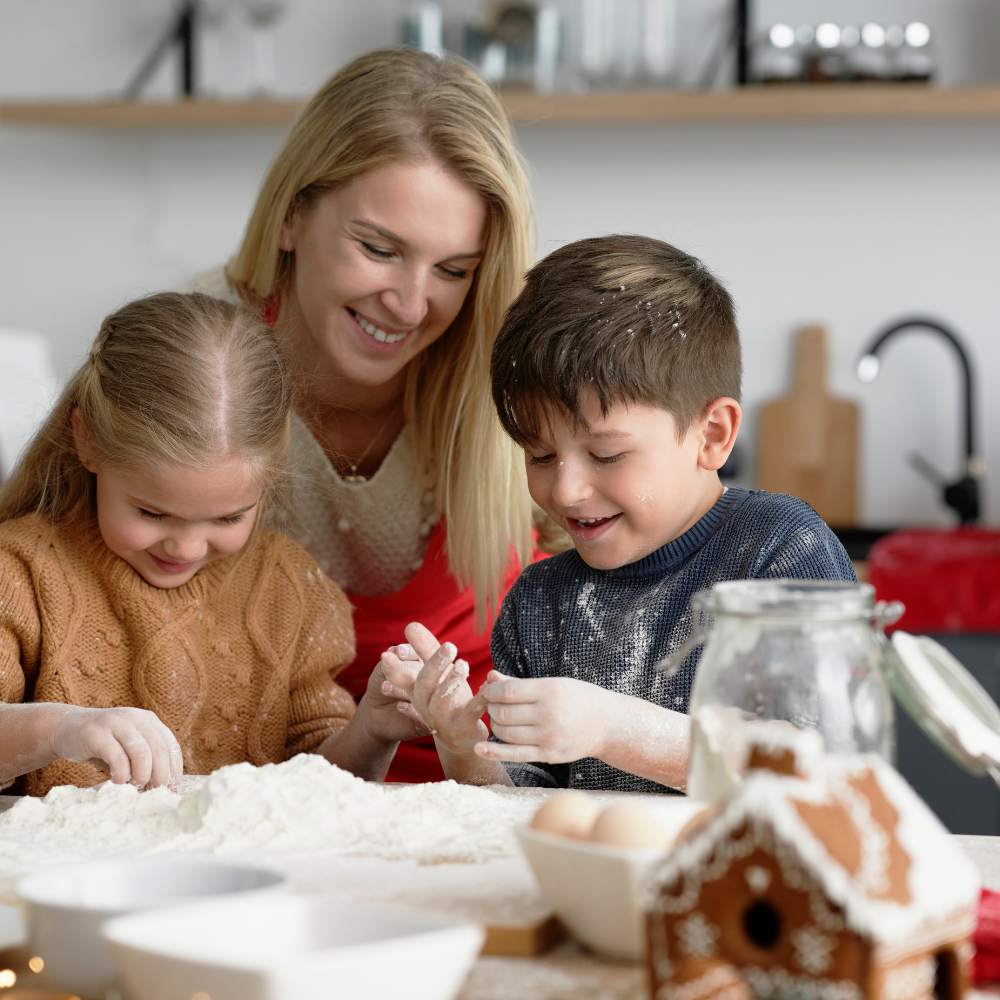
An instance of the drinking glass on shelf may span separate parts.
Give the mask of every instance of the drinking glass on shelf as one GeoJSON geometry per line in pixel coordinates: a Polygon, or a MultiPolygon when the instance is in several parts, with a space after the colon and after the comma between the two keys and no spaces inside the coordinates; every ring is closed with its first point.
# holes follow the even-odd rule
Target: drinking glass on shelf
{"type": "Polygon", "coordinates": [[[904,28],[904,44],[896,49],[894,78],[902,82],[928,82],[934,77],[935,63],[932,45],[932,31],[924,22],[911,22],[904,28]]]}
{"type": "Polygon", "coordinates": [[[802,81],[804,72],[804,53],[797,41],[795,29],[786,23],[775,23],[758,42],[754,56],[754,78],[764,83],[790,83],[802,81]]]}
{"type": "Polygon", "coordinates": [[[277,90],[277,42],[276,27],[287,8],[286,0],[239,0],[251,30],[252,67],[251,76],[251,93],[260,96],[272,95],[277,90]]]}
{"type": "Polygon", "coordinates": [[[677,0],[580,0],[581,25],[580,67],[587,83],[597,86],[634,86],[644,82],[662,86],[673,82],[676,73],[677,51],[677,0]]]}

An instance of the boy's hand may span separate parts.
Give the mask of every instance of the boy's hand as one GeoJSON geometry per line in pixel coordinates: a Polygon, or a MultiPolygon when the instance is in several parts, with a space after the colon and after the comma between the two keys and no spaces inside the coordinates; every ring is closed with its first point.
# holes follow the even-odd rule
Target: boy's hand
{"type": "Polygon", "coordinates": [[[416,660],[398,661],[402,670],[394,678],[422,663],[410,685],[410,695],[413,708],[430,728],[439,747],[454,755],[471,755],[474,746],[488,736],[488,731],[481,718],[486,709],[485,700],[480,696],[474,696],[468,683],[469,667],[465,660],[456,660],[457,648],[451,643],[439,644],[435,636],[420,623],[412,623],[404,630],[410,646],[401,649],[405,656],[415,656],[416,660]]]}
{"type": "Polygon", "coordinates": [[[111,773],[112,781],[117,784],[128,782],[140,788],[167,786],[176,789],[183,774],[183,759],[181,750],[171,730],[151,711],[128,707],[100,709],[71,706],[59,706],[46,721],[48,744],[54,759],[92,763],[111,773]]]}
{"type": "Polygon", "coordinates": [[[480,693],[488,704],[493,734],[505,743],[483,742],[476,744],[475,753],[488,759],[526,762],[565,763],[588,757],[602,758],[607,747],[607,733],[617,714],[619,695],[593,684],[570,678],[519,679],[506,676],[494,670],[489,673],[480,693]]]}

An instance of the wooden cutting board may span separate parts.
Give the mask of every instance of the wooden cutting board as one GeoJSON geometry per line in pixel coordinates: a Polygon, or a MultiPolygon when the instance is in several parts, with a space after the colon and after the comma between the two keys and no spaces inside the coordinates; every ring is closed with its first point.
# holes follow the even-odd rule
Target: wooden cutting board
{"type": "Polygon", "coordinates": [[[827,331],[821,326],[807,326],[798,330],[795,336],[794,384],[789,395],[766,402],[761,411],[758,428],[757,487],[762,490],[793,495],[809,503],[827,523],[837,527],[851,527],[857,524],[858,454],[859,408],[850,401],[833,397],[829,392],[827,380],[827,331]]]}

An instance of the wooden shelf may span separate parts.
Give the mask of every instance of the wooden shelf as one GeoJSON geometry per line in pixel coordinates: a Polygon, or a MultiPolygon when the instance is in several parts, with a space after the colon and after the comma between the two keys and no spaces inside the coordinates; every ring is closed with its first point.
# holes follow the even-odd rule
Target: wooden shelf
{"type": "Polygon", "coordinates": [[[763,120],[886,119],[1000,118],[1000,86],[965,88],[935,88],[920,84],[884,85],[845,85],[772,85],[720,91],[674,91],[594,92],[584,95],[560,94],[547,96],[511,91],[503,95],[512,120],[520,124],[613,124],[763,120]]]}
{"type": "MultiPolygon", "coordinates": [[[[513,122],[521,126],[639,124],[728,121],[781,121],[893,119],[1000,119],[1000,86],[937,88],[917,84],[879,85],[762,86],[722,91],[685,91],[653,90],[544,95],[511,89],[501,94],[513,122]]],[[[239,128],[288,127],[304,103],[296,100],[251,100],[243,101],[193,100],[165,102],[0,102],[0,122],[11,125],[89,128],[239,128]]]]}
{"type": "Polygon", "coordinates": [[[303,101],[255,100],[238,101],[204,100],[183,100],[170,102],[136,101],[90,102],[0,102],[0,124],[69,127],[146,128],[230,128],[288,127],[303,105],[303,101]]]}

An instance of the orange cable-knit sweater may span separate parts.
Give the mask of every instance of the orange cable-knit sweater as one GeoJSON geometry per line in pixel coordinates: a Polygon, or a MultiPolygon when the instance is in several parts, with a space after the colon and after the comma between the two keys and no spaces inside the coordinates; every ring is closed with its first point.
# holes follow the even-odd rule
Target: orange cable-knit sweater
{"type": "MultiPolygon", "coordinates": [[[[353,700],[331,677],[355,658],[350,603],[300,546],[282,535],[264,530],[245,552],[211,562],[185,584],[173,589],[155,588],[105,546],[96,524],[61,526],[39,516],[30,515],[0,524],[0,698],[7,702],[44,701],[91,707],[131,706],[152,710],[173,731],[182,748],[186,774],[205,774],[227,764],[248,761],[259,766],[311,750],[345,725],[355,709],[353,700]]],[[[40,796],[57,784],[94,785],[108,776],[92,765],[60,760],[26,775],[25,791],[40,796]]]]}

